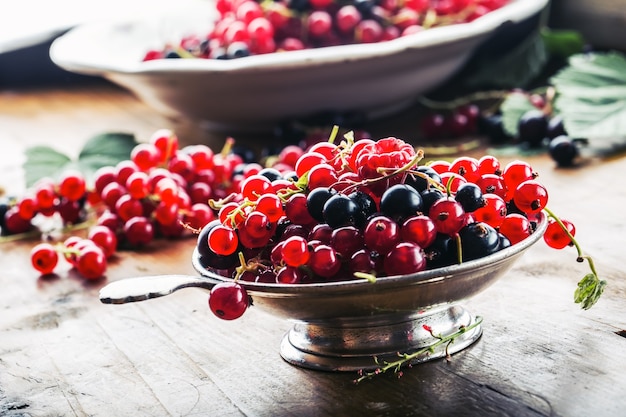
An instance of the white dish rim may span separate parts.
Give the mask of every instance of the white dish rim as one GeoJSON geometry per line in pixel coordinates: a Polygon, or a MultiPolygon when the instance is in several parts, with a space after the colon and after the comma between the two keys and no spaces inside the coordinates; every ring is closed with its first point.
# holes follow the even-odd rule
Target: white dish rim
{"type": "Polygon", "coordinates": [[[279,71],[288,68],[296,68],[350,61],[364,60],[393,55],[408,51],[428,48],[449,42],[484,35],[507,23],[516,23],[524,20],[539,12],[548,4],[549,0],[512,0],[510,3],[471,22],[433,28],[411,35],[384,42],[333,46],[295,51],[257,55],[229,60],[199,59],[165,59],[148,61],[96,63],[77,52],[77,45],[88,43],[91,35],[114,29],[116,26],[127,25],[145,24],[146,20],[96,22],[77,26],[55,40],[50,47],[50,58],[58,65],[66,70],[94,75],[111,73],[136,74],[215,72],[279,71]]]}

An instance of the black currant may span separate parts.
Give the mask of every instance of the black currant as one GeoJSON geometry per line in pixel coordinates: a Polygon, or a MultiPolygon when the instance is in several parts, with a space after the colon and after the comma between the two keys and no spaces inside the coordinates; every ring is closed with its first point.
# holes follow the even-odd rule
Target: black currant
{"type": "Polygon", "coordinates": [[[431,206],[437,201],[445,197],[445,193],[436,188],[430,188],[420,193],[422,198],[422,212],[426,215],[428,215],[431,206]]]}
{"type": "Polygon", "coordinates": [[[523,114],[518,123],[518,137],[521,142],[527,144],[531,147],[540,147],[547,136],[548,119],[544,113],[537,109],[527,111],[523,114]]]}
{"type": "Polygon", "coordinates": [[[567,135],[564,125],[563,118],[561,115],[555,115],[549,120],[547,128],[547,136],[549,139],[553,139],[559,136],[563,135],[567,135]]]}
{"type": "MultiPolygon", "coordinates": [[[[431,186],[430,181],[418,174],[411,173],[407,175],[404,183],[411,186],[419,192],[424,191],[431,186]]],[[[422,165],[417,168],[418,172],[427,176],[432,180],[438,183],[441,183],[441,179],[439,175],[435,170],[428,166],[422,165]]]]}
{"type": "Polygon", "coordinates": [[[270,180],[270,181],[274,181],[278,179],[282,179],[283,178],[281,173],[277,169],[269,167],[268,167],[261,169],[258,174],[263,176],[270,180]]]}
{"type": "Polygon", "coordinates": [[[233,42],[228,46],[226,50],[226,54],[229,59],[242,58],[250,55],[250,51],[248,46],[245,42],[241,42],[237,41],[238,42],[233,42]]]}
{"type": "Polygon", "coordinates": [[[409,217],[414,216],[422,210],[423,201],[420,193],[410,186],[405,184],[396,184],[385,191],[381,197],[380,204],[380,211],[385,215],[400,224],[409,217]]]}
{"type": "Polygon", "coordinates": [[[506,213],[509,214],[515,213],[518,214],[526,215],[524,211],[520,209],[516,206],[512,198],[511,200],[506,203],[506,213]]]}
{"type": "Polygon", "coordinates": [[[427,268],[429,269],[447,266],[457,263],[456,253],[452,246],[452,238],[446,234],[438,233],[436,236],[435,241],[427,248],[425,248],[425,253],[427,261],[427,268]]]}
{"type": "Polygon", "coordinates": [[[220,47],[212,48],[208,58],[215,59],[226,60],[230,58],[228,57],[227,53],[226,48],[220,47]]]}
{"type": "MultiPolygon", "coordinates": [[[[359,190],[358,190],[351,193],[348,197],[353,201],[359,206],[363,216],[364,220],[368,218],[377,212],[377,207],[376,203],[372,197],[368,194],[359,190]]],[[[364,226],[364,221],[363,224],[357,224],[357,227],[360,227],[364,226]]]]}
{"type": "Polygon", "coordinates": [[[295,171],[291,171],[282,174],[283,178],[284,179],[295,182],[297,182],[299,178],[298,177],[297,173],[295,171]]]}
{"type": "Polygon", "coordinates": [[[499,233],[499,250],[501,250],[507,248],[511,246],[511,243],[509,239],[505,236],[503,234],[499,233]]]}
{"type": "Polygon", "coordinates": [[[492,114],[492,115],[479,116],[477,123],[479,132],[485,135],[492,144],[499,144],[506,143],[512,140],[512,138],[505,130],[502,121],[502,114],[492,114]]]}
{"type": "Polygon", "coordinates": [[[296,10],[294,11],[302,12],[306,11],[311,8],[309,1],[310,0],[289,0],[288,5],[289,9],[296,10]]]}
{"type": "MultiPolygon", "coordinates": [[[[462,260],[467,261],[477,259],[494,253],[500,249],[500,235],[496,229],[486,223],[480,222],[474,222],[463,227],[459,232],[459,236],[461,244],[462,254],[462,260]]],[[[451,244],[455,251],[457,250],[457,239],[452,239],[451,244]]]]}
{"type": "Polygon", "coordinates": [[[217,219],[210,222],[206,225],[204,227],[198,235],[196,245],[199,256],[199,261],[202,266],[208,269],[223,270],[229,269],[237,265],[239,262],[237,251],[232,254],[227,256],[219,255],[211,250],[208,243],[208,235],[213,228],[221,224],[221,222],[217,219]]]}
{"type": "Polygon", "coordinates": [[[460,203],[463,208],[464,212],[472,212],[484,206],[485,202],[482,191],[481,191],[480,187],[473,183],[465,183],[460,185],[455,195],[455,200],[460,203]]]}
{"type": "Polygon", "coordinates": [[[237,155],[241,157],[244,163],[251,163],[256,161],[256,157],[255,153],[251,148],[243,146],[238,145],[234,145],[232,149],[232,153],[237,155]]]}
{"type": "Polygon", "coordinates": [[[164,55],[165,60],[166,59],[177,59],[181,58],[180,54],[178,52],[171,50],[164,55]]]}
{"type": "Polygon", "coordinates": [[[372,16],[373,9],[376,4],[377,3],[373,0],[354,0],[354,5],[361,14],[362,15],[364,19],[372,16]]]}
{"type": "Polygon", "coordinates": [[[551,157],[557,164],[559,166],[565,167],[573,165],[574,161],[579,155],[579,150],[575,142],[569,137],[565,135],[561,135],[551,140],[549,146],[549,153],[551,157]]]}
{"type": "Polygon", "coordinates": [[[308,193],[307,198],[307,209],[309,213],[313,218],[319,222],[324,222],[323,210],[326,202],[337,192],[332,189],[323,187],[318,187],[308,193]]]}
{"type": "Polygon", "coordinates": [[[7,198],[7,200],[4,199],[0,200],[0,233],[5,231],[6,228],[5,219],[6,214],[10,207],[10,203],[7,198]]]}
{"type": "Polygon", "coordinates": [[[365,218],[360,206],[346,195],[340,194],[335,194],[325,202],[322,212],[324,221],[332,227],[332,229],[344,226],[354,226],[358,227],[365,222],[365,218]]]}
{"type": "Polygon", "coordinates": [[[246,165],[245,163],[241,163],[237,165],[236,165],[233,170],[231,176],[231,177],[242,176],[244,175],[244,171],[246,167],[246,165]]]}

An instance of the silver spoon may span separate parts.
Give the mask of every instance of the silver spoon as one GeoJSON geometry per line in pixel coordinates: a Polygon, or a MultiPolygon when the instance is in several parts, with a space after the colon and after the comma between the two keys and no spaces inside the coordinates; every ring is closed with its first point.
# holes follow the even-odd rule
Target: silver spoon
{"type": "Polygon", "coordinates": [[[100,301],[105,304],[121,304],[146,300],[165,296],[184,288],[199,288],[210,290],[217,282],[204,278],[197,277],[189,275],[158,275],[154,276],[146,276],[124,279],[110,283],[101,289],[99,295],[100,301]]]}

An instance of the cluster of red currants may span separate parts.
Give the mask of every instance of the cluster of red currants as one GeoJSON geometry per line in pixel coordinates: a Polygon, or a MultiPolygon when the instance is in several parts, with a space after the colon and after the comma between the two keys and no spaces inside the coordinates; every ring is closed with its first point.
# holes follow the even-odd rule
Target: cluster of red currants
{"type": "MultiPolygon", "coordinates": [[[[302,284],[408,274],[483,257],[516,243],[530,235],[548,200],[547,189],[536,180],[536,174],[528,163],[516,160],[502,167],[496,157],[486,156],[480,159],[460,157],[451,162],[441,161],[418,165],[424,154],[396,137],[354,140],[347,134],[338,146],[331,141],[317,143],[305,151],[297,147],[285,147],[277,159],[279,168],[244,175],[237,191],[215,205],[219,210],[217,218],[206,225],[198,236],[197,247],[200,265],[221,275],[234,277],[235,281],[216,285],[215,290],[221,293],[211,308],[219,317],[233,319],[242,315],[248,304],[245,288],[236,281],[289,284],[302,284]],[[226,295],[237,302],[224,303],[226,295]]],[[[545,240],[552,247],[570,244],[570,238],[557,223],[551,223],[545,240]]]]}
{"type": "Polygon", "coordinates": [[[83,211],[90,209],[96,219],[89,229],[87,238],[82,239],[72,236],[61,244],[42,243],[33,248],[31,255],[32,265],[42,274],[52,273],[61,254],[87,279],[101,278],[106,270],[106,261],[119,247],[136,248],[148,244],[156,237],[175,238],[198,231],[215,218],[215,212],[209,205],[209,200],[222,198],[235,190],[234,172],[244,161],[225,147],[223,153],[215,153],[207,145],[194,145],[179,149],[178,137],[171,130],[163,129],[155,132],[148,142],[135,145],[129,159],[98,169],[93,176],[93,184],[87,184],[81,173],[67,171],[58,184],[48,179],[42,180],[25,196],[7,210],[3,222],[8,233],[22,232],[31,228],[33,219],[38,215],[48,216],[58,210],[66,223],[75,223],[81,217],[77,214],[79,206],[83,211]],[[67,210],[67,206],[76,208],[72,211],[67,210]]]}
{"type": "Polygon", "coordinates": [[[145,61],[154,59],[192,57],[216,59],[229,59],[258,54],[358,43],[370,43],[386,41],[434,27],[471,21],[505,5],[509,0],[281,0],[265,2],[250,0],[217,0],[216,7],[219,13],[219,18],[208,35],[192,35],[181,40],[178,45],[167,45],[163,48],[148,51],[144,57],[145,61]]]}
{"type": "Polygon", "coordinates": [[[32,222],[36,215],[52,216],[58,214],[64,224],[75,224],[83,222],[86,216],[85,208],[86,200],[86,184],[82,174],[74,170],[66,170],[58,181],[48,178],[41,179],[24,195],[18,199],[8,200],[3,203],[2,216],[0,220],[0,228],[3,235],[15,234],[28,232],[33,226],[32,222]]]}
{"type": "Polygon", "coordinates": [[[466,136],[477,133],[481,110],[476,104],[467,104],[445,112],[441,111],[429,111],[424,115],[420,121],[420,130],[423,136],[428,139],[451,138],[466,136]]]}

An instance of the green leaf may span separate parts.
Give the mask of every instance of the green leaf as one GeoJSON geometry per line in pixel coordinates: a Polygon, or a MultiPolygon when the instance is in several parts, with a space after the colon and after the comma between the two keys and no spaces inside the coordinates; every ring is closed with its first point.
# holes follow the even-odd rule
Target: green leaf
{"type": "Polygon", "coordinates": [[[574,55],[570,58],[568,66],[552,77],[551,81],[557,92],[557,97],[554,104],[556,112],[562,115],[567,132],[570,136],[578,138],[605,138],[626,137],[626,59],[623,54],[616,52],[581,54],[574,55]]]}
{"type": "Polygon", "coordinates": [[[477,89],[494,88],[498,89],[521,88],[525,87],[541,73],[548,60],[548,54],[539,30],[531,34],[522,42],[502,56],[495,56],[488,51],[480,56],[472,65],[474,69],[467,77],[464,83],[468,88],[477,89]]]}
{"type": "Polygon", "coordinates": [[[548,28],[544,28],[540,33],[547,51],[551,55],[563,58],[567,58],[575,54],[582,53],[585,46],[586,42],[582,35],[579,32],[570,30],[556,30],[548,28]]]}
{"type": "Polygon", "coordinates": [[[25,178],[26,186],[30,187],[37,181],[42,178],[47,177],[55,178],[70,161],[69,157],[47,146],[37,146],[26,149],[26,159],[23,165],[25,173],[25,178]]]}
{"type": "Polygon", "coordinates": [[[137,144],[134,135],[123,133],[107,133],[92,137],[84,145],[79,155],[77,163],[80,171],[89,177],[98,169],[104,166],[114,166],[120,161],[129,159],[131,151],[137,144]]]}
{"type": "Polygon", "coordinates": [[[512,92],[514,93],[509,93],[501,105],[500,110],[502,114],[502,121],[505,132],[511,136],[516,137],[518,133],[518,123],[523,114],[530,110],[537,109],[530,100],[527,94],[519,92],[512,92]]]}
{"type": "Polygon", "coordinates": [[[599,300],[606,286],[606,282],[599,280],[597,276],[593,273],[589,273],[579,281],[574,294],[574,302],[581,304],[581,308],[588,310],[599,300]]]}
{"type": "Polygon", "coordinates": [[[44,177],[56,178],[64,171],[71,168],[79,170],[89,179],[98,168],[105,166],[115,166],[119,161],[130,159],[130,152],[137,143],[133,135],[121,133],[108,133],[95,136],[89,139],[82,148],[77,159],[73,160],[66,155],[48,146],[37,146],[26,149],[26,159],[23,165],[25,176],[26,187],[31,187],[40,179],[44,177]]]}

